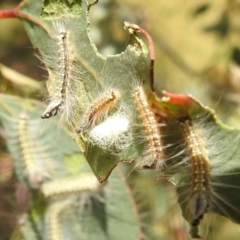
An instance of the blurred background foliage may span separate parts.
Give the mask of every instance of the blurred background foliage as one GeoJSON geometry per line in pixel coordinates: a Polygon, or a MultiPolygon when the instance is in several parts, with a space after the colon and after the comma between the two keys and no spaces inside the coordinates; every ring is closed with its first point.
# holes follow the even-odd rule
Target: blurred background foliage
{"type": "MultiPolygon", "coordinates": [[[[236,0],[214,0],[210,1],[202,0],[193,1],[189,0],[168,1],[160,0],[99,0],[98,4],[91,9],[91,35],[100,52],[105,55],[119,53],[125,49],[127,42],[127,33],[123,29],[123,22],[128,21],[138,24],[149,32],[153,38],[156,52],[155,71],[155,84],[159,93],[164,89],[168,91],[180,93],[189,93],[216,110],[219,117],[229,125],[239,127],[240,110],[239,106],[240,96],[240,2],[236,0]]],[[[0,63],[8,67],[0,66],[0,92],[25,97],[30,97],[42,100],[45,90],[42,83],[46,79],[47,75],[40,62],[34,55],[34,51],[20,21],[15,19],[1,19],[0,24],[0,63]],[[32,78],[37,80],[32,82],[32,78]]],[[[142,213],[146,212],[149,225],[153,225],[154,234],[163,239],[185,239],[184,226],[179,209],[169,210],[176,205],[166,201],[170,198],[174,200],[174,192],[169,187],[170,183],[165,183],[155,188],[156,183],[150,181],[147,174],[136,173],[131,175],[130,183],[134,186],[136,195],[141,199],[148,199],[141,207],[142,213]],[[150,217],[149,213],[156,205],[158,210],[150,217]],[[140,189],[148,189],[145,193],[140,189]]],[[[5,141],[1,137],[0,145],[0,239],[7,239],[19,223],[18,218],[26,209],[26,199],[29,192],[14,178],[12,160],[6,148],[5,141]]],[[[15,7],[20,1],[14,0],[1,0],[0,9],[15,7]]],[[[220,223],[222,229],[218,232],[223,240],[225,232],[231,232],[232,223],[220,223]]],[[[0,136],[4,136],[4,131],[0,127],[0,136]]]]}

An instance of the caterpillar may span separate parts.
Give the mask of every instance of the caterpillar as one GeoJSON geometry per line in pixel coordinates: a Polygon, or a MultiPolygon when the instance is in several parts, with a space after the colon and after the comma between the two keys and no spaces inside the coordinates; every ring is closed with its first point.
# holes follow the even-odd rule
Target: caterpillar
{"type": "MultiPolygon", "coordinates": [[[[12,97],[6,97],[0,104],[1,109],[0,118],[3,125],[8,135],[7,142],[7,146],[13,157],[14,166],[17,177],[20,181],[24,182],[31,188],[38,188],[47,180],[54,178],[56,174],[58,174],[63,171],[62,164],[58,165],[63,159],[64,151],[60,151],[56,147],[56,133],[51,131],[56,125],[58,121],[53,121],[49,124],[45,125],[42,119],[37,118],[38,114],[43,110],[43,105],[36,102],[29,102],[29,100],[24,100],[20,98],[12,97]],[[10,106],[8,109],[8,104],[14,108],[18,112],[12,112],[10,106]]],[[[59,133],[63,138],[67,137],[65,130],[64,130],[59,133]]],[[[62,140],[57,143],[61,144],[62,140]]]]}
{"type": "Polygon", "coordinates": [[[188,155],[190,163],[191,174],[190,181],[190,186],[188,200],[189,204],[186,215],[190,224],[194,227],[198,226],[203,216],[208,210],[211,200],[212,190],[210,184],[210,164],[207,151],[205,145],[201,132],[191,119],[187,117],[179,119],[179,123],[182,130],[182,135],[185,140],[186,148],[188,155]]]}
{"type": "Polygon", "coordinates": [[[232,172],[231,168],[235,165],[235,169],[239,169],[237,161],[238,151],[231,149],[223,144],[227,139],[221,140],[223,136],[237,142],[239,138],[239,132],[229,130],[229,133],[224,132],[225,130],[213,122],[213,118],[210,113],[205,114],[201,114],[191,117],[187,115],[178,118],[175,134],[181,134],[182,140],[178,149],[183,149],[175,156],[176,160],[171,167],[171,163],[165,173],[176,185],[177,189],[178,201],[181,207],[183,215],[190,225],[190,234],[192,238],[200,238],[200,235],[203,235],[204,239],[212,239],[209,229],[217,230],[217,224],[210,220],[215,219],[221,219],[220,215],[225,217],[235,222],[240,223],[238,218],[240,211],[237,206],[239,199],[235,193],[239,188],[238,183],[239,181],[240,171],[232,172]],[[205,223],[205,234],[199,234],[199,227],[201,230],[205,223]],[[233,150],[235,157],[229,155],[233,150]]]}
{"type": "Polygon", "coordinates": [[[97,190],[100,186],[99,182],[97,180],[93,175],[89,174],[81,174],[80,177],[74,179],[70,178],[65,178],[53,181],[46,183],[42,186],[42,191],[45,197],[49,197],[59,195],[67,195],[73,193],[78,193],[86,191],[93,191],[97,190]]]}
{"type": "Polygon", "coordinates": [[[109,90],[111,91],[107,92],[98,98],[91,104],[84,117],[82,118],[84,119],[77,131],[79,134],[85,131],[92,126],[96,125],[96,123],[99,119],[100,118],[107,115],[108,112],[115,107],[120,98],[120,95],[118,91],[114,90],[109,90]]]}
{"type": "Polygon", "coordinates": [[[70,33],[67,28],[68,28],[68,20],[53,20],[53,26],[54,30],[52,38],[52,49],[49,49],[49,54],[43,54],[42,60],[47,68],[49,74],[49,78],[47,82],[47,85],[49,93],[49,98],[50,102],[45,110],[42,115],[43,119],[51,117],[61,113],[63,119],[70,123],[74,123],[78,116],[78,112],[82,110],[85,104],[84,100],[79,98],[79,93],[85,90],[85,86],[81,80],[82,76],[82,73],[79,68],[74,52],[71,41],[70,33]]]}
{"type": "Polygon", "coordinates": [[[34,142],[29,132],[29,120],[26,114],[21,114],[19,117],[17,124],[17,135],[18,143],[20,147],[21,156],[23,167],[24,168],[26,172],[26,176],[27,180],[32,187],[37,187],[43,180],[43,173],[40,167],[37,163],[36,154],[36,146],[34,146],[34,142]]]}
{"type": "Polygon", "coordinates": [[[164,151],[162,145],[162,140],[160,134],[160,126],[156,119],[153,111],[151,110],[150,105],[147,100],[147,98],[142,87],[138,85],[134,90],[133,96],[144,128],[146,136],[147,141],[148,149],[146,154],[148,159],[144,164],[144,168],[155,168],[160,169],[163,167],[164,163],[164,151]]]}
{"type": "Polygon", "coordinates": [[[47,229],[46,233],[47,233],[48,238],[52,240],[60,240],[64,239],[61,225],[60,220],[60,215],[63,210],[69,205],[69,202],[67,201],[64,202],[60,201],[52,204],[51,204],[47,210],[45,217],[45,225],[47,229]]]}

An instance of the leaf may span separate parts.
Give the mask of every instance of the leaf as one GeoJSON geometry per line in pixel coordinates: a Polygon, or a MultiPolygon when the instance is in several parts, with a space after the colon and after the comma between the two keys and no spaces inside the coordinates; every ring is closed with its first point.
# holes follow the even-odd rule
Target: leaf
{"type": "MultiPolygon", "coordinates": [[[[209,206],[203,213],[216,213],[226,217],[239,224],[240,222],[240,213],[238,206],[240,199],[238,192],[239,188],[240,170],[239,158],[240,154],[239,141],[240,131],[226,126],[217,118],[214,111],[206,107],[189,95],[167,93],[163,92],[164,96],[158,106],[162,110],[162,114],[165,118],[167,126],[166,132],[171,132],[171,137],[164,139],[169,142],[165,145],[172,145],[167,150],[169,154],[169,161],[166,161],[166,170],[171,176],[177,187],[178,199],[182,209],[183,215],[193,226],[192,235],[196,237],[198,231],[193,229],[196,227],[191,222],[191,208],[196,204],[193,195],[198,194],[192,189],[197,186],[198,179],[202,179],[202,187],[207,188],[206,192],[199,190],[199,194],[206,199],[209,206]],[[196,173],[200,168],[203,173],[196,173]]],[[[199,205],[195,207],[201,209],[204,201],[199,197],[199,205]]]]}
{"type": "MultiPolygon", "coordinates": [[[[39,192],[33,191],[29,202],[31,207],[29,213],[23,215],[21,218],[24,223],[21,228],[21,232],[25,239],[36,239],[40,238],[49,239],[59,235],[63,239],[67,236],[71,236],[71,238],[90,239],[122,239],[123,234],[131,239],[139,239],[141,234],[140,221],[131,191],[126,184],[122,180],[120,170],[112,175],[111,181],[103,186],[100,185],[92,174],[84,158],[80,154],[76,154],[77,148],[70,142],[72,141],[66,129],[59,130],[57,144],[50,144],[56,140],[56,131],[53,130],[58,128],[58,118],[46,123],[48,126],[42,126],[43,120],[37,118],[44,107],[44,105],[36,101],[28,99],[22,99],[18,97],[14,97],[1,94],[0,99],[0,119],[8,136],[7,144],[14,159],[14,163],[18,177],[22,181],[27,181],[33,188],[38,187],[42,191],[43,195],[39,196],[39,192]],[[34,179],[30,179],[23,174],[28,170],[22,170],[21,166],[23,161],[19,140],[16,136],[19,132],[17,128],[19,117],[24,114],[28,117],[28,127],[26,132],[32,140],[33,139],[32,143],[39,143],[32,149],[37,156],[43,156],[42,149],[45,155],[54,153],[53,157],[36,159],[36,168],[47,173],[47,178],[35,185],[34,179]],[[51,228],[55,220],[59,225],[60,229],[51,228]],[[115,206],[118,201],[118,207],[115,206]],[[44,169],[40,169],[43,165],[44,169]]],[[[29,153],[31,149],[29,144],[28,149],[29,153]]]]}
{"type": "MultiPolygon", "coordinates": [[[[68,2],[63,1],[24,1],[19,10],[30,17],[23,19],[24,25],[29,36],[33,44],[39,51],[49,73],[50,77],[47,83],[48,90],[50,95],[50,103],[43,115],[46,118],[59,112],[60,106],[63,110],[63,114],[68,123],[71,132],[75,141],[85,155],[94,173],[101,182],[105,181],[114,167],[121,161],[130,162],[136,157],[141,156],[141,153],[137,153],[135,149],[141,149],[136,142],[131,141],[128,147],[122,150],[118,149],[109,151],[96,144],[89,140],[89,135],[94,125],[92,127],[87,113],[92,111],[97,113],[101,111],[95,106],[101,102],[110,91],[121,96],[116,107],[111,111],[111,115],[124,114],[129,122],[135,126],[138,113],[133,100],[133,87],[137,85],[145,86],[146,91],[149,91],[150,86],[149,79],[149,60],[147,48],[139,38],[134,30],[128,27],[130,35],[129,43],[126,49],[123,53],[113,56],[104,57],[99,54],[89,35],[88,5],[87,1],[78,1],[68,2]],[[62,85],[58,80],[59,78],[58,73],[64,71],[60,68],[62,63],[61,58],[75,69],[71,73],[72,78],[71,87],[67,90],[58,92],[62,85]],[[65,30],[67,38],[66,43],[58,42],[61,28],[65,30]],[[61,101],[58,96],[63,92],[71,92],[61,101]],[[65,50],[59,51],[58,47],[62,45],[68,53],[61,57],[61,53],[65,50]],[[86,125],[85,134],[78,134],[77,130],[86,125]],[[33,16],[39,24],[34,24],[27,20],[31,20],[33,16]],[[126,99],[129,99],[129,105],[126,109],[126,99]],[[71,56],[68,58],[64,57],[67,55],[71,56]]],[[[98,124],[104,120],[96,118],[98,124]]],[[[115,142],[113,145],[118,146],[115,142]]]]}
{"type": "Polygon", "coordinates": [[[86,206],[81,214],[82,215],[77,214],[76,207],[72,206],[60,217],[63,224],[63,232],[71,234],[73,238],[94,240],[95,238],[103,240],[108,239],[122,239],[127,237],[129,239],[140,239],[141,233],[140,222],[136,207],[136,204],[133,200],[131,191],[126,184],[122,181],[120,171],[114,171],[111,177],[111,181],[107,182],[103,187],[103,191],[100,199],[93,197],[90,201],[91,206],[86,206]],[[67,221],[71,215],[75,219],[72,226],[67,225],[67,221]]]}

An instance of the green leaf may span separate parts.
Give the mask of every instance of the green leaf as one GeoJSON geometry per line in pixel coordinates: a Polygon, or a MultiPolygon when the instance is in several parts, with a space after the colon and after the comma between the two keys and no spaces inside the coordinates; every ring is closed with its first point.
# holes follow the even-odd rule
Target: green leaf
{"type": "MultiPolygon", "coordinates": [[[[137,125],[139,123],[138,114],[133,97],[134,89],[137,85],[144,86],[148,93],[150,88],[149,77],[149,66],[150,62],[147,49],[143,42],[139,38],[134,30],[129,27],[127,28],[130,34],[129,43],[125,51],[120,54],[113,56],[104,57],[99,54],[89,35],[88,5],[87,1],[76,1],[68,2],[63,0],[61,1],[24,1],[19,10],[30,16],[28,19],[23,19],[24,25],[29,36],[33,44],[39,51],[50,76],[47,85],[51,101],[43,117],[47,117],[55,112],[59,112],[60,102],[64,117],[67,121],[71,132],[75,141],[84,153],[89,164],[100,182],[105,181],[114,167],[121,161],[130,162],[135,158],[141,156],[142,152],[142,146],[128,138],[129,145],[123,149],[118,148],[110,151],[95,142],[89,141],[89,135],[94,125],[100,123],[105,119],[100,117],[92,124],[88,118],[87,113],[92,111],[101,112],[96,106],[103,101],[104,97],[111,91],[120,96],[116,107],[104,114],[114,116],[118,114],[124,115],[133,127],[133,132],[139,132],[137,125]],[[71,67],[72,71],[68,74],[71,79],[71,87],[67,90],[58,92],[63,85],[59,82],[60,75],[57,75],[66,70],[60,69],[62,62],[71,67]],[[64,98],[64,102],[60,101],[58,96],[63,92],[70,92],[70,94],[64,98]],[[59,42],[61,37],[60,33],[62,28],[66,35],[66,42],[59,42]],[[78,134],[77,130],[86,125],[85,134],[78,134]],[[39,24],[34,24],[29,21],[34,16],[39,24]],[[128,104],[126,109],[126,99],[129,99],[128,104]]],[[[112,147],[117,146],[117,140],[110,140],[115,142],[112,147]]]]}
{"type": "MultiPolygon", "coordinates": [[[[102,240],[109,239],[121,239],[125,238],[132,239],[138,239],[141,235],[140,221],[136,207],[136,203],[133,201],[131,192],[127,185],[121,179],[118,171],[114,171],[111,177],[111,180],[104,185],[100,193],[92,193],[92,197],[88,200],[90,201],[80,209],[76,200],[75,203],[65,207],[65,209],[59,217],[59,219],[63,236],[71,236],[72,239],[86,239],[93,240],[98,239],[102,240]],[[67,223],[71,221],[71,226],[67,223]]],[[[79,196],[81,197],[81,192],[79,196]]]]}
{"type": "Polygon", "coordinates": [[[54,119],[48,122],[43,125],[44,121],[38,118],[40,112],[44,109],[44,105],[36,101],[30,99],[26,99],[0,94],[0,120],[8,136],[7,145],[13,157],[16,172],[19,180],[27,182],[31,188],[40,188],[41,193],[33,190],[29,202],[30,209],[28,213],[22,215],[21,219],[24,223],[21,228],[21,232],[25,239],[51,239],[55,237],[64,239],[69,236],[73,239],[122,239],[125,235],[130,239],[138,239],[141,234],[140,221],[136,204],[133,199],[132,192],[122,178],[120,170],[113,174],[111,181],[101,186],[86,163],[85,159],[80,155],[71,138],[65,128],[59,129],[58,119],[54,119]],[[24,152],[19,134],[19,123],[22,115],[27,116],[27,125],[24,133],[26,142],[24,147],[27,155],[31,156],[30,152],[33,151],[33,155],[37,159],[29,159],[28,161],[34,160],[32,167],[24,169],[22,165],[26,162],[22,153],[24,152]],[[40,182],[36,182],[40,178],[34,179],[39,176],[35,172],[30,176],[25,174],[32,170],[33,166],[46,177],[40,182]],[[45,159],[46,155],[50,156],[45,159]]]}
{"type": "MultiPolygon", "coordinates": [[[[166,121],[166,132],[171,132],[171,136],[165,139],[167,145],[172,145],[167,149],[169,161],[166,161],[166,170],[171,176],[177,187],[178,196],[178,200],[181,206],[184,218],[186,218],[193,227],[192,233],[193,237],[198,235],[198,231],[192,222],[194,218],[193,209],[197,211],[202,208],[202,215],[205,213],[216,213],[226,217],[239,224],[240,222],[240,213],[238,206],[240,199],[238,192],[240,179],[240,166],[239,162],[240,150],[239,144],[240,130],[231,128],[224,125],[216,116],[213,110],[206,107],[189,95],[175,94],[164,92],[164,96],[158,106],[161,109],[166,121]],[[200,186],[200,190],[193,190],[195,186],[200,186]],[[203,211],[205,205],[204,201],[206,201],[208,206],[203,211]],[[196,185],[199,179],[201,183],[196,185]]],[[[200,215],[198,221],[202,221],[200,215]]]]}

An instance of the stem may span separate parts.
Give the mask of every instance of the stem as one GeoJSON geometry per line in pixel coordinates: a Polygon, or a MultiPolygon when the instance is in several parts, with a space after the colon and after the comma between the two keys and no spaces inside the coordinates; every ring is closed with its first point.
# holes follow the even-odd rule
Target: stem
{"type": "Polygon", "coordinates": [[[12,9],[1,10],[0,13],[0,19],[3,18],[17,18],[18,16],[18,12],[17,8],[14,8],[12,9]]]}
{"type": "Polygon", "coordinates": [[[0,10],[0,19],[9,18],[15,18],[24,19],[37,25],[44,29],[48,32],[49,32],[47,28],[43,25],[41,21],[40,21],[36,18],[32,16],[21,11],[19,11],[19,6],[16,7],[12,9],[10,9],[0,10]]]}

